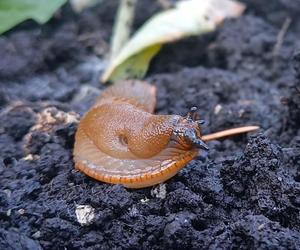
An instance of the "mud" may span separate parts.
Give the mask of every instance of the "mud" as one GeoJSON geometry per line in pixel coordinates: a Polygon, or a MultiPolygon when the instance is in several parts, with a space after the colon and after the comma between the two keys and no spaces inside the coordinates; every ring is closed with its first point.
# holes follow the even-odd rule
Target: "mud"
{"type": "MultiPolygon", "coordinates": [[[[300,46],[297,35],[300,30],[300,6],[297,1],[281,0],[268,1],[244,0],[248,7],[244,16],[235,20],[228,20],[212,34],[192,38],[166,46],[155,59],[146,79],[158,87],[157,113],[170,114],[185,114],[191,106],[198,106],[200,115],[206,122],[202,130],[204,134],[222,129],[248,124],[261,126],[260,132],[209,143],[210,151],[194,160],[174,177],[161,186],[139,190],[129,190],[119,185],[110,185],[97,182],[76,171],[72,159],[74,137],[79,119],[105,86],[99,84],[98,79],[105,66],[105,62],[117,1],[105,1],[98,7],[76,16],[67,5],[48,25],[40,27],[30,21],[0,37],[0,249],[254,249],[300,249],[300,46]],[[81,205],[88,206],[93,213],[86,223],[79,223],[76,213],[81,205]],[[292,22],[282,41],[278,41],[278,35],[287,18],[291,18],[292,22]]],[[[162,8],[157,2],[145,0],[139,2],[135,28],[142,24],[149,16],[162,8]]]]}

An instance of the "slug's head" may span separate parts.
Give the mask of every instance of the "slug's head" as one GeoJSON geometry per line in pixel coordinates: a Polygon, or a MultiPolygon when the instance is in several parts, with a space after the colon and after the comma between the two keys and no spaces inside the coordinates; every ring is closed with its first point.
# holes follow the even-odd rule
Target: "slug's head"
{"type": "Polygon", "coordinates": [[[179,119],[174,127],[172,136],[172,140],[180,146],[181,148],[186,149],[198,148],[200,149],[207,150],[209,149],[207,145],[201,140],[200,126],[204,124],[204,120],[199,120],[198,117],[197,109],[196,107],[192,107],[186,116],[179,119]]]}

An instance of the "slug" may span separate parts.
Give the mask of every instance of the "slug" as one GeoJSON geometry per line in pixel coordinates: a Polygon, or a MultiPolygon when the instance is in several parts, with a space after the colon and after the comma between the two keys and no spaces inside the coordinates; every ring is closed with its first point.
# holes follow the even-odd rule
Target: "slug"
{"type": "Polygon", "coordinates": [[[148,83],[140,81],[126,81],[108,88],[100,95],[93,106],[80,121],[75,137],[74,156],[75,168],[95,179],[106,183],[121,184],[129,188],[143,188],[163,182],[172,177],[198,154],[200,150],[209,150],[205,142],[232,135],[257,130],[258,126],[250,126],[222,131],[217,133],[202,136],[199,130],[204,121],[197,119],[197,109],[193,107],[186,117],[175,115],[153,115],[156,102],[156,88],[148,83]]]}

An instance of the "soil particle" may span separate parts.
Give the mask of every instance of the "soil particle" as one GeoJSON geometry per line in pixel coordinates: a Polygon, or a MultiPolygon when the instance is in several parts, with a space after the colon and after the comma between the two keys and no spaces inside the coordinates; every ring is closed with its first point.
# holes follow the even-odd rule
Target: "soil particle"
{"type": "Polygon", "coordinates": [[[288,227],[299,231],[299,204],[292,201],[298,196],[300,186],[289,174],[289,168],[283,164],[283,154],[281,149],[277,146],[273,144],[265,137],[261,135],[250,140],[245,150],[245,154],[233,164],[224,164],[221,174],[225,191],[231,194],[236,198],[247,204],[255,214],[262,214],[272,220],[280,222],[284,227],[288,227]],[[235,176],[234,181],[230,177],[235,176]]]}
{"type": "Polygon", "coordinates": [[[265,2],[258,0],[242,0],[248,7],[247,12],[254,13],[257,15],[261,16],[273,25],[274,25],[280,28],[287,17],[292,18],[293,22],[292,29],[294,29],[295,33],[299,32],[300,26],[299,17],[299,13],[300,9],[299,0],[294,1],[292,0],[276,0],[265,2]]]}
{"type": "Polygon", "coordinates": [[[227,245],[230,241],[232,248],[247,249],[298,249],[300,246],[300,238],[298,234],[286,228],[281,227],[278,223],[270,221],[265,217],[261,215],[248,215],[243,219],[237,222],[230,226],[227,230],[220,234],[215,237],[215,242],[210,245],[208,249],[217,249],[215,248],[225,249],[223,245],[227,245]],[[280,241],[280,244],[277,242],[280,241]]]}
{"type": "Polygon", "coordinates": [[[17,231],[13,231],[13,230],[8,231],[1,229],[0,230],[0,248],[2,249],[13,250],[17,249],[32,250],[41,250],[42,248],[37,242],[29,238],[17,231]]]}
{"type": "Polygon", "coordinates": [[[195,215],[188,213],[183,212],[181,213],[170,215],[168,219],[167,217],[168,222],[164,230],[164,238],[165,246],[166,248],[177,249],[191,249],[192,245],[192,243],[196,241],[197,239],[196,230],[194,230],[191,222],[195,215]]]}

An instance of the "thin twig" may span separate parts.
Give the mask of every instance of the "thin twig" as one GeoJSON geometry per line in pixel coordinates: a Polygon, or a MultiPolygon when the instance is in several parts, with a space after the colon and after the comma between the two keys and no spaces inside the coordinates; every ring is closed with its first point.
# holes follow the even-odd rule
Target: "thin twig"
{"type": "Polygon", "coordinates": [[[273,50],[273,57],[277,57],[282,46],[284,38],[290,25],[292,21],[293,20],[289,17],[287,17],[284,22],[277,36],[276,43],[273,50]]]}
{"type": "Polygon", "coordinates": [[[201,138],[204,142],[214,140],[222,138],[239,134],[244,133],[255,131],[259,129],[259,127],[257,126],[244,126],[246,127],[242,127],[225,130],[218,132],[202,136],[201,138]]]}

